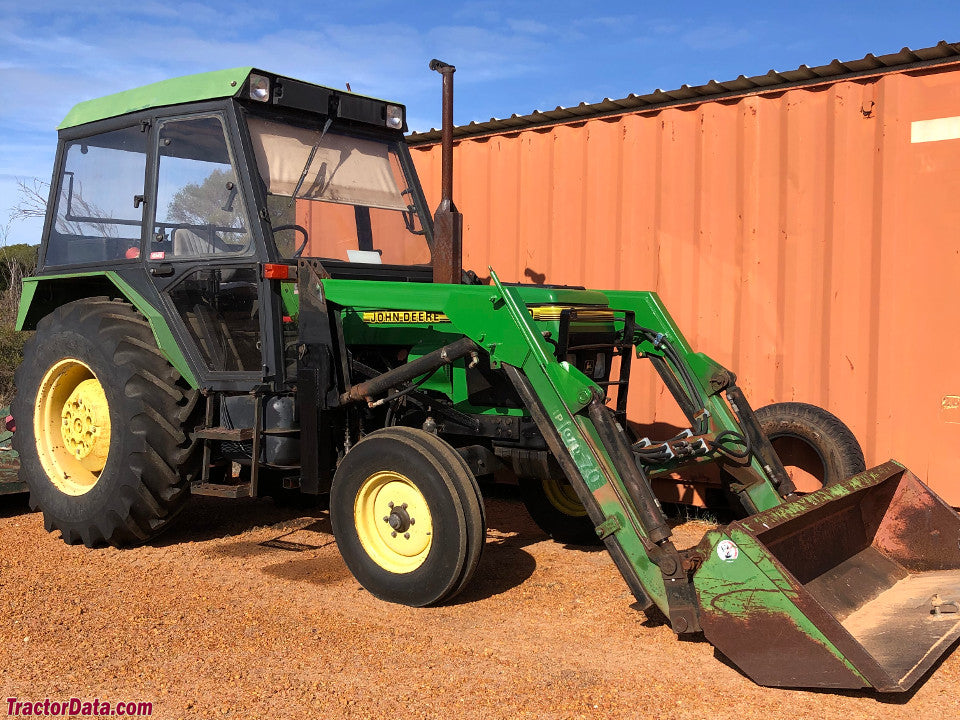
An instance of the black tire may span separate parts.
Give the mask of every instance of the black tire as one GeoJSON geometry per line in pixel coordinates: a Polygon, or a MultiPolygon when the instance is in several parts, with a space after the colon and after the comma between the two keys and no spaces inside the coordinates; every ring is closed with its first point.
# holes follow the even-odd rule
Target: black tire
{"type": "Polygon", "coordinates": [[[865,470],[864,456],[859,443],[850,429],[834,415],[826,410],[813,405],[795,402],[786,402],[768,405],[757,410],[755,414],[761,430],[770,440],[796,485],[799,492],[808,492],[836,483],[865,470]]]}
{"type": "Polygon", "coordinates": [[[190,481],[200,468],[200,446],[188,436],[202,415],[197,392],[189,386],[159,351],[148,322],[126,302],[97,297],[66,303],[39,321],[34,335],[24,347],[24,359],[15,376],[17,393],[12,406],[18,427],[13,443],[21,458],[21,476],[29,486],[31,508],[42,510],[47,531],[58,530],[68,544],[129,546],[144,543],[168,527],[188,499],[190,481]],[[75,372],[91,374],[102,390],[101,413],[109,418],[109,442],[101,441],[99,451],[107,454],[99,469],[71,476],[73,456],[57,448],[73,447],[64,429],[56,429],[58,409],[66,425],[69,400],[76,396],[75,372]],[[62,397],[73,386],[74,394],[62,397]]]}
{"type": "Polygon", "coordinates": [[[486,532],[483,504],[478,485],[466,462],[449,444],[429,433],[412,428],[396,427],[379,430],[365,437],[343,458],[335,474],[330,495],[330,518],[339,550],[352,574],[370,593],[383,600],[416,607],[434,605],[453,598],[469,581],[480,559],[486,532]],[[409,557],[403,554],[403,538],[409,539],[420,551],[409,557]],[[404,497],[413,497],[416,501],[409,507],[398,502],[404,497]],[[385,506],[398,488],[397,504],[385,506]],[[407,509],[411,510],[409,516],[401,516],[407,509]],[[422,523],[415,525],[418,513],[422,523]],[[425,517],[421,504],[430,515],[425,517]]]}
{"type": "Polygon", "coordinates": [[[564,478],[552,478],[545,480],[529,477],[517,477],[521,497],[531,517],[540,529],[557,542],[574,545],[598,545],[602,544],[596,533],[594,525],[572,487],[564,478]]]}

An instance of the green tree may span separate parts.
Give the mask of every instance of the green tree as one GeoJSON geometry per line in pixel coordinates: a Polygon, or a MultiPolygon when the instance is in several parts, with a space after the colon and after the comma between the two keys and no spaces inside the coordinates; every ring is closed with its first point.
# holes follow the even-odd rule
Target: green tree
{"type": "Polygon", "coordinates": [[[238,228],[242,227],[242,211],[238,194],[236,190],[236,179],[232,169],[228,168],[213,170],[202,182],[185,184],[174,196],[167,207],[168,220],[198,226],[211,226],[238,228]]]}

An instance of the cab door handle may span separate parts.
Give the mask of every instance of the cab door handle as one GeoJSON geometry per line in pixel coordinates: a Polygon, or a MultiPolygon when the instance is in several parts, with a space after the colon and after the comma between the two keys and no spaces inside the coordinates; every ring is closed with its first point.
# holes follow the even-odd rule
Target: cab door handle
{"type": "Polygon", "coordinates": [[[150,266],[150,275],[157,277],[166,277],[174,275],[174,265],[167,263],[150,266]]]}

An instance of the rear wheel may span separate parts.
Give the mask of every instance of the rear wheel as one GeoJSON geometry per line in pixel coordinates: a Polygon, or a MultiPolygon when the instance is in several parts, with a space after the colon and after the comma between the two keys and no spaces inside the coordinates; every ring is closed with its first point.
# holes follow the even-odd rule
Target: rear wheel
{"type": "Polygon", "coordinates": [[[434,435],[412,428],[398,427],[374,431],[355,446],[341,462],[335,474],[330,497],[331,522],[340,552],[355,578],[371,593],[382,600],[413,606],[433,605],[452,598],[467,584],[477,565],[485,538],[485,524],[481,495],[468,465],[452,447],[434,435]]]}
{"type": "Polygon", "coordinates": [[[596,545],[601,543],[586,510],[572,486],[565,478],[552,477],[544,479],[528,477],[518,477],[518,481],[521,497],[530,515],[538,526],[557,542],[576,545],[596,545]]]}
{"type": "Polygon", "coordinates": [[[862,449],[852,431],[840,420],[827,410],[806,403],[786,402],[765,406],[754,412],[761,430],[769,439],[795,485],[798,492],[807,493],[841,481],[864,470],[865,464],[862,449]]]}
{"type": "Polygon", "coordinates": [[[47,530],[59,530],[67,543],[129,545],[145,542],[168,526],[189,495],[189,481],[199,468],[200,454],[186,431],[198,420],[197,392],[191,389],[159,351],[148,323],[129,304],[104,298],[90,298],[65,304],[38,322],[37,331],[24,348],[24,359],[16,374],[17,394],[12,407],[19,428],[13,439],[21,460],[21,476],[30,487],[32,508],[42,510],[47,530]]]}

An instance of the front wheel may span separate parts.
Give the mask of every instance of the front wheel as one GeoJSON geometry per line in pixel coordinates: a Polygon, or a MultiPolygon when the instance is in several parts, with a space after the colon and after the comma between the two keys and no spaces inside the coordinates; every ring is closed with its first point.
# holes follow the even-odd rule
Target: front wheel
{"type": "Polygon", "coordinates": [[[189,496],[189,481],[199,468],[200,454],[186,431],[198,420],[197,395],[160,353],[148,323],[129,304],[104,298],[89,298],[65,304],[39,321],[36,332],[24,348],[24,359],[15,376],[17,392],[12,409],[18,428],[13,441],[21,461],[21,476],[29,486],[31,507],[42,510],[47,530],[59,530],[66,543],[82,542],[89,547],[107,543],[119,546],[143,543],[167,527],[189,496]]]}
{"type": "Polygon", "coordinates": [[[436,604],[453,597],[467,584],[478,563],[486,535],[481,495],[468,465],[448,443],[425,431],[403,427],[392,427],[370,433],[343,458],[334,476],[330,497],[331,522],[339,550],[352,574],[371,594],[383,600],[418,607],[436,604]]]}

